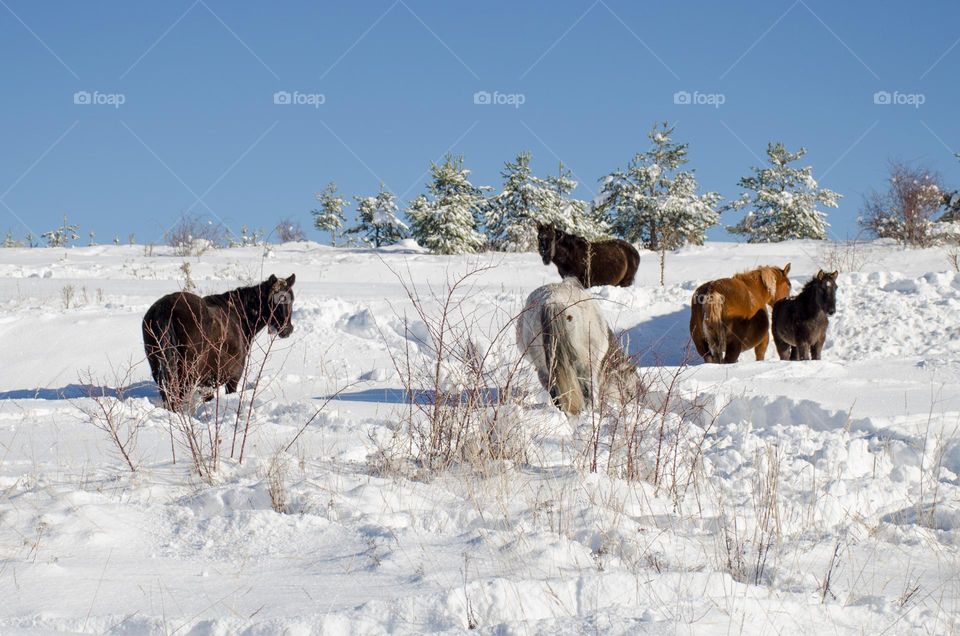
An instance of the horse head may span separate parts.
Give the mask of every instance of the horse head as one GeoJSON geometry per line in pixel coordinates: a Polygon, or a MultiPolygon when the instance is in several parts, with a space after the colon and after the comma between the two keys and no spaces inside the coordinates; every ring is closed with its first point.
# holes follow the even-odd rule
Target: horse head
{"type": "Polygon", "coordinates": [[[277,335],[281,338],[286,338],[290,336],[294,329],[292,322],[292,310],[294,299],[294,293],[292,289],[295,282],[295,273],[287,278],[277,278],[274,274],[265,282],[268,289],[265,309],[267,316],[268,333],[277,335]]]}
{"type": "Polygon", "coordinates": [[[838,276],[838,271],[829,273],[819,270],[813,280],[816,287],[816,303],[829,315],[834,315],[836,311],[836,280],[838,276]]]}
{"type": "Polygon", "coordinates": [[[538,251],[542,258],[544,265],[549,265],[555,254],[559,231],[552,226],[537,223],[538,241],[538,251]]]}

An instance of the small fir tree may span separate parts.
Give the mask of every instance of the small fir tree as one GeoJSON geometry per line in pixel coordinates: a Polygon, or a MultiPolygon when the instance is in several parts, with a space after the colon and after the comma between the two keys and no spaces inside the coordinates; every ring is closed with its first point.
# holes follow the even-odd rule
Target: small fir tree
{"type": "Polygon", "coordinates": [[[735,209],[750,206],[746,216],[737,224],[728,228],[729,232],[746,236],[750,243],[769,242],[808,238],[821,240],[826,238],[826,214],[817,209],[819,205],[835,208],[841,195],[826,188],[820,188],[812,175],[812,166],[798,168],[790,165],[805,155],[807,151],[802,146],[797,152],[788,152],[781,142],[770,142],[767,151],[770,166],[753,168],[754,174],[740,179],[739,185],[746,190],[730,207],[735,209]]]}
{"type": "Polygon", "coordinates": [[[357,225],[347,230],[347,233],[358,235],[363,243],[376,247],[393,244],[405,238],[408,230],[407,225],[398,218],[399,209],[397,205],[395,195],[381,184],[378,194],[372,197],[355,197],[358,203],[357,214],[357,225]]]}
{"type": "Polygon", "coordinates": [[[469,171],[463,167],[463,158],[448,155],[442,163],[431,165],[432,180],[428,187],[429,197],[421,196],[412,202],[407,213],[412,225],[412,234],[420,245],[437,254],[473,253],[483,249],[486,240],[478,230],[478,219],[484,204],[483,192],[485,188],[476,187],[469,180],[469,171]]]}
{"type": "Polygon", "coordinates": [[[315,228],[321,231],[329,232],[331,236],[331,246],[336,247],[338,234],[345,223],[345,217],[344,210],[348,202],[339,195],[335,181],[330,181],[322,192],[316,193],[315,197],[319,204],[319,208],[312,210],[315,228]]]}
{"type": "Polygon", "coordinates": [[[719,221],[719,213],[716,208],[721,196],[716,192],[699,193],[699,186],[693,172],[680,169],[687,163],[687,144],[675,143],[672,138],[674,128],[664,121],[660,126],[655,125],[648,136],[652,144],[650,150],[636,155],[625,171],[615,171],[601,180],[601,188],[593,208],[605,215],[615,234],[631,242],[637,242],[654,251],[672,249],[688,243],[703,244],[707,229],[719,221]]]}

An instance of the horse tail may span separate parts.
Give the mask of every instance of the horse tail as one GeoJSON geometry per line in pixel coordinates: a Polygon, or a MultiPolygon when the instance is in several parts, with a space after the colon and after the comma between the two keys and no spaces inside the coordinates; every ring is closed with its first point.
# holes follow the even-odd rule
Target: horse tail
{"type": "Polygon", "coordinates": [[[639,252],[630,244],[626,242],[621,246],[624,255],[626,267],[624,277],[618,285],[622,287],[629,287],[633,285],[640,261],[640,257],[639,252]]]}
{"type": "Polygon", "coordinates": [[[705,294],[702,302],[704,310],[702,328],[704,337],[710,354],[715,362],[721,362],[725,359],[726,351],[727,331],[723,319],[724,298],[718,291],[710,291],[705,294]]]}
{"type": "Polygon", "coordinates": [[[576,356],[574,345],[571,340],[571,331],[564,327],[565,307],[556,312],[556,305],[546,304],[540,309],[541,330],[545,360],[549,379],[548,388],[555,404],[564,412],[573,415],[579,414],[584,409],[585,399],[582,387],[575,368],[576,356]]]}
{"type": "Polygon", "coordinates": [[[178,353],[179,349],[179,342],[171,320],[165,322],[149,312],[143,321],[142,328],[145,351],[154,381],[156,382],[162,399],[169,406],[174,407],[171,401],[177,398],[171,393],[178,393],[178,387],[182,380],[179,375],[178,353]]]}

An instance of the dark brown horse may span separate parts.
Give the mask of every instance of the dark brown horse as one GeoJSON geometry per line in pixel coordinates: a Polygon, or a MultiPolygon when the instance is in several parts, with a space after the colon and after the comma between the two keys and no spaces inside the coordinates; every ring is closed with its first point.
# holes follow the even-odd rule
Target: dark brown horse
{"type": "Polygon", "coordinates": [[[827,273],[821,270],[804,287],[796,297],[779,301],[773,307],[772,317],[774,342],[781,360],[820,360],[830,318],[836,311],[836,280],[839,272],[827,273]]]}
{"type": "Polygon", "coordinates": [[[555,263],[562,279],[570,276],[576,277],[585,288],[603,285],[614,285],[628,288],[633,283],[640,260],[639,252],[628,242],[618,239],[591,242],[581,237],[566,233],[552,226],[538,224],[538,250],[543,260],[544,265],[555,263]]]}
{"type": "Polygon", "coordinates": [[[790,263],[782,268],[769,266],[703,284],[694,293],[691,303],[690,334],[699,354],[709,363],[732,363],[737,361],[742,351],[753,347],[757,360],[763,360],[769,342],[770,328],[767,307],[788,296],[790,291],[789,271],[790,263]]]}
{"type": "Polygon", "coordinates": [[[250,346],[257,333],[265,327],[283,339],[293,332],[291,320],[295,274],[283,280],[271,275],[269,279],[251,287],[243,287],[220,294],[201,297],[184,291],[168,294],[154,303],[145,314],[142,324],[144,347],[151,371],[165,405],[172,410],[181,410],[195,389],[206,389],[208,400],[220,385],[226,385],[226,393],[234,393],[242,378],[250,346]]]}

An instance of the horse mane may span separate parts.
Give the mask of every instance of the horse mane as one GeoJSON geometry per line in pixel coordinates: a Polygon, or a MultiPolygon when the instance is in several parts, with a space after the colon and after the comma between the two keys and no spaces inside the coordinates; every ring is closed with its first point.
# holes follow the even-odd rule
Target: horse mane
{"type": "Polygon", "coordinates": [[[575,244],[580,245],[585,245],[590,242],[586,239],[577,235],[570,233],[558,228],[555,228],[556,233],[560,236],[557,237],[561,240],[567,240],[571,241],[575,244]]]}
{"type": "Polygon", "coordinates": [[[796,297],[798,299],[802,297],[805,299],[811,295],[814,291],[814,289],[822,279],[819,279],[815,276],[805,283],[803,287],[796,297]]]}
{"type": "Polygon", "coordinates": [[[750,278],[754,278],[760,275],[765,270],[777,270],[776,266],[762,266],[749,270],[744,270],[733,275],[732,278],[740,280],[749,280],[750,278]]]}
{"type": "Polygon", "coordinates": [[[226,312],[233,313],[249,331],[252,338],[266,323],[262,316],[262,289],[266,281],[254,285],[241,287],[217,294],[208,295],[203,297],[204,302],[217,307],[226,312]]]}

